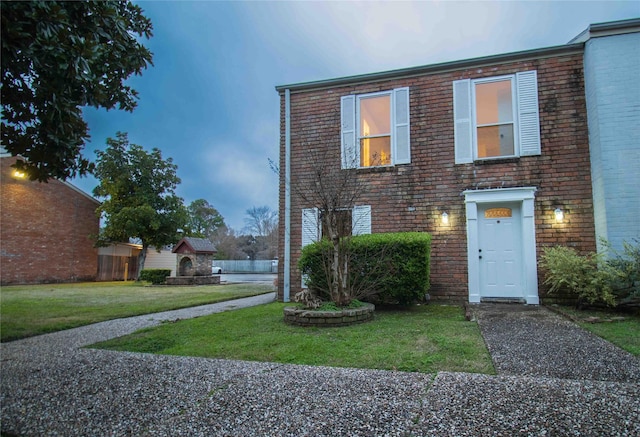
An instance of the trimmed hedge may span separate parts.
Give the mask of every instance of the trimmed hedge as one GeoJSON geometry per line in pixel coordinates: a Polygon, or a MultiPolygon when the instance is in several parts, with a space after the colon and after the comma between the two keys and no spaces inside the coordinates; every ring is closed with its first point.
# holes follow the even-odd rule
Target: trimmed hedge
{"type": "MultiPolygon", "coordinates": [[[[423,300],[430,289],[430,263],[431,235],[427,233],[407,232],[360,235],[352,237],[344,241],[347,245],[346,250],[349,254],[349,285],[354,290],[352,298],[366,297],[357,295],[359,290],[368,290],[375,289],[375,293],[367,293],[370,297],[374,296],[378,300],[384,302],[407,304],[423,300]]],[[[325,271],[324,264],[331,259],[332,246],[327,239],[304,247],[298,264],[302,273],[307,276],[307,285],[322,299],[329,300],[329,296],[323,290],[331,289],[328,282],[330,276],[325,271]]]]}
{"type": "Polygon", "coordinates": [[[140,274],[140,280],[145,281],[151,282],[152,284],[157,285],[164,284],[166,281],[166,277],[170,276],[172,270],[168,269],[143,269],[140,274]]]}

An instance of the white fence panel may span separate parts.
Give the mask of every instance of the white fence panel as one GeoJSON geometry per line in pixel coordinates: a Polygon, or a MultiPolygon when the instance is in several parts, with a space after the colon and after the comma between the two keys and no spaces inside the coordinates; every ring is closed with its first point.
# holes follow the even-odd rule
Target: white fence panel
{"type": "Polygon", "coordinates": [[[212,265],[221,267],[223,273],[277,273],[277,260],[215,260],[212,265]]]}

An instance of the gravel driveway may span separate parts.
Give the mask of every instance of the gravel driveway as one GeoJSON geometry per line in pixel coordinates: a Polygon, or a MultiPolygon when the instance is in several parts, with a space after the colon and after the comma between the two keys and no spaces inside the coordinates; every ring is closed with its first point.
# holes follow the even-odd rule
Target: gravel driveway
{"type": "Polygon", "coordinates": [[[427,436],[530,435],[640,435],[640,360],[594,337],[546,309],[538,307],[477,306],[474,311],[498,371],[498,376],[442,372],[436,375],[371,370],[345,369],[167,356],[83,349],[79,347],[169,320],[260,304],[274,299],[271,294],[231,302],[119,320],[2,344],[0,397],[2,433],[24,436],[149,435],[158,436],[192,435],[211,436],[427,436]],[[569,366],[574,370],[568,373],[558,369],[569,366]]]}

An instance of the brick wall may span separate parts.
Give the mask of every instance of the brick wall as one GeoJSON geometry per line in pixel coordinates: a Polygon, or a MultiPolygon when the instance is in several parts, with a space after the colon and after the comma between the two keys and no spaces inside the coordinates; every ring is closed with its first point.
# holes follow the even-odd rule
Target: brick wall
{"type": "MultiPolygon", "coordinates": [[[[301,208],[307,207],[296,194],[296,186],[305,186],[312,165],[306,157],[310,149],[326,149],[335,166],[340,166],[340,96],[384,91],[399,87],[410,86],[411,138],[411,164],[391,167],[358,170],[359,178],[367,182],[368,189],[364,191],[358,203],[372,205],[372,233],[406,231],[430,232],[433,236],[431,266],[431,296],[455,300],[466,300],[468,295],[464,198],[460,195],[465,190],[505,187],[534,186],[538,188],[535,201],[537,252],[543,247],[558,244],[567,244],[581,251],[595,250],[595,242],[582,60],[582,54],[573,54],[422,75],[414,77],[291,93],[291,183],[293,187],[291,203],[291,296],[299,291],[300,277],[297,267],[301,243],[301,208]],[[453,80],[498,76],[536,69],[538,73],[538,81],[542,155],[460,165],[454,165],[453,80]],[[553,211],[558,206],[566,213],[562,224],[555,223],[553,211]],[[441,225],[440,214],[447,211],[450,220],[447,226],[441,225]]],[[[281,97],[281,156],[280,169],[284,169],[284,93],[281,97]]],[[[284,211],[284,170],[280,180],[280,209],[284,211]]],[[[283,263],[279,263],[279,298],[283,295],[283,263]]],[[[284,214],[281,214],[280,241],[284,241],[284,214]]],[[[284,261],[284,250],[281,245],[279,257],[284,261]]]]}
{"type": "Polygon", "coordinates": [[[84,280],[95,280],[97,272],[97,249],[93,248],[94,242],[89,236],[98,233],[99,221],[94,212],[99,203],[68,185],[54,179],[47,183],[42,183],[19,180],[13,177],[10,165],[15,162],[15,158],[5,157],[0,159],[1,184],[0,191],[0,279],[1,285],[52,282],[68,282],[84,280]]]}
{"type": "Polygon", "coordinates": [[[177,276],[212,276],[212,268],[214,257],[213,253],[211,254],[177,253],[177,276]],[[189,261],[183,261],[185,258],[189,261]],[[183,262],[187,263],[183,265],[183,262]],[[188,269],[187,266],[191,266],[188,269]]]}

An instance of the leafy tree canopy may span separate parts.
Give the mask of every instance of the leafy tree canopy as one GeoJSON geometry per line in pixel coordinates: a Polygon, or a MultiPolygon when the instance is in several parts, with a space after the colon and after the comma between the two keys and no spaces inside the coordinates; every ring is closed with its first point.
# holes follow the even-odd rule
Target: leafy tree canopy
{"type": "Polygon", "coordinates": [[[25,159],[17,161],[16,168],[26,172],[31,180],[46,181],[51,178],[65,179],[90,172],[94,167],[81,153],[89,134],[87,125],[82,116],[82,106],[92,106],[97,108],[133,110],[136,106],[137,92],[123,82],[133,74],[139,75],[152,61],[152,53],[138,41],[140,37],[152,37],[152,24],[138,5],[121,1],[30,1],[2,2],[1,8],[2,144],[13,156],[19,155],[25,159]]]}
{"type": "Polygon", "coordinates": [[[204,199],[198,199],[190,203],[187,209],[189,214],[187,226],[187,233],[191,236],[202,238],[208,238],[218,229],[225,226],[224,219],[218,211],[204,199]]]}
{"type": "Polygon", "coordinates": [[[150,153],[138,145],[130,144],[126,133],[117,132],[117,139],[108,138],[106,151],[96,151],[97,159],[95,174],[100,183],[93,191],[94,196],[105,199],[96,211],[104,217],[105,225],[101,232],[100,241],[105,242],[122,242],[134,237],[141,241],[143,249],[140,259],[140,272],[143,268],[147,249],[151,245],[159,248],[177,242],[180,237],[180,232],[187,223],[187,212],[182,199],[175,195],[175,190],[180,181],[176,174],[177,167],[170,158],[163,160],[160,150],[154,147],[150,153]]]}

